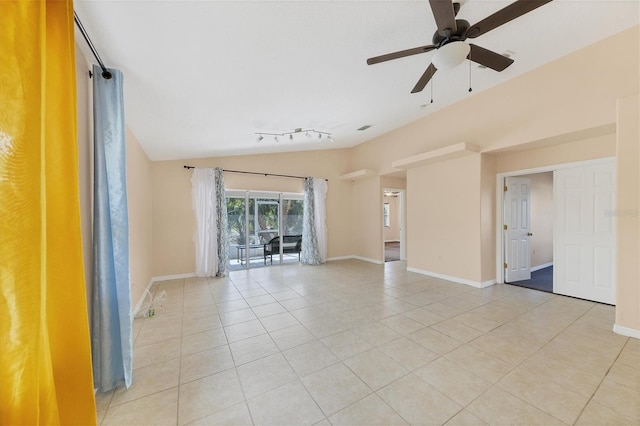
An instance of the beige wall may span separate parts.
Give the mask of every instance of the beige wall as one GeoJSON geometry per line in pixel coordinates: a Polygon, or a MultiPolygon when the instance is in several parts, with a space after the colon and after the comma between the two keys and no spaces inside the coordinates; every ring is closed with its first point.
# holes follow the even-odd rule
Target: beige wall
{"type": "Polygon", "coordinates": [[[547,172],[520,176],[531,179],[531,232],[533,235],[531,239],[531,257],[530,266],[534,267],[553,262],[553,216],[554,212],[553,195],[553,172],[547,172]]]}
{"type": "Polygon", "coordinates": [[[482,154],[481,159],[480,196],[480,219],[479,224],[480,228],[481,250],[481,283],[487,283],[493,282],[496,278],[495,260],[496,244],[495,238],[496,232],[496,163],[494,157],[482,154]]]}
{"type": "Polygon", "coordinates": [[[639,127],[640,115],[640,98],[637,94],[619,100],[617,108],[618,123],[617,136],[617,217],[617,292],[616,326],[630,328],[640,335],[640,261],[640,190],[640,131],[639,127]]]}
{"type": "Polygon", "coordinates": [[[480,205],[480,186],[478,178],[481,166],[481,154],[474,154],[462,158],[445,161],[407,170],[407,222],[408,228],[407,243],[409,254],[408,267],[432,273],[445,275],[475,282],[481,282],[480,205]]]}
{"type": "Polygon", "coordinates": [[[612,157],[616,155],[616,134],[613,132],[606,135],[569,142],[556,145],[517,151],[510,151],[491,154],[496,156],[496,171],[499,173],[529,169],[559,164],[589,160],[606,157],[612,157]]]}
{"type": "Polygon", "coordinates": [[[382,205],[382,190],[380,184],[380,177],[374,176],[357,180],[350,183],[351,205],[352,211],[351,218],[352,245],[350,254],[378,262],[383,262],[383,236],[382,231],[383,217],[381,205],[382,205]]]}
{"type": "Polygon", "coordinates": [[[85,279],[87,298],[88,314],[90,321],[92,316],[91,312],[93,261],[92,205],[93,201],[92,196],[93,177],[92,162],[92,117],[90,112],[92,103],[91,92],[91,81],[88,77],[89,65],[81,50],[76,46],[75,52],[76,60],[76,83],[77,105],[77,131],[79,178],[79,192],[81,224],[85,279]]]}
{"type": "Polygon", "coordinates": [[[144,295],[144,290],[150,282],[152,277],[152,261],[153,246],[152,219],[153,215],[152,204],[151,162],[134,135],[128,127],[126,133],[127,178],[129,233],[129,244],[131,288],[131,300],[134,308],[144,295]]]}
{"type": "MultiPolygon", "coordinates": [[[[327,209],[328,258],[352,255],[351,239],[352,235],[351,220],[352,203],[350,182],[340,180],[339,176],[349,171],[348,166],[349,150],[338,150],[311,151],[276,154],[241,156],[153,162],[151,168],[153,215],[153,276],[162,276],[193,272],[195,263],[192,237],[195,229],[195,224],[191,201],[191,172],[184,169],[182,165],[191,165],[199,167],[221,167],[225,169],[302,176],[311,176],[329,179],[326,205],[327,209]]],[[[303,192],[303,180],[294,179],[225,173],[225,188],[230,189],[240,189],[291,192],[303,192]]]]}

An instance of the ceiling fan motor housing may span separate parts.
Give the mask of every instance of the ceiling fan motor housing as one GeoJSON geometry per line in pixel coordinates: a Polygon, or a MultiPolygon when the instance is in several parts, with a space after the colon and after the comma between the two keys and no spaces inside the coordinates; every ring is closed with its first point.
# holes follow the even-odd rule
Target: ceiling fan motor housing
{"type": "Polygon", "coordinates": [[[449,35],[443,35],[436,31],[433,36],[432,43],[437,49],[451,42],[456,41],[462,41],[466,40],[466,32],[470,26],[469,22],[465,20],[461,19],[456,19],[457,32],[449,35]]]}

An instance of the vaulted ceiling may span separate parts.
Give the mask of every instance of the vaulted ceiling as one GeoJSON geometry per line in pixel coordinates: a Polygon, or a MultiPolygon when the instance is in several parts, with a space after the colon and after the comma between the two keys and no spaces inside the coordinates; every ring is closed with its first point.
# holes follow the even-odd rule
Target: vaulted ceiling
{"type": "MultiPolygon", "coordinates": [[[[439,72],[422,93],[409,93],[430,63],[434,51],[370,66],[366,58],[431,43],[436,26],[428,1],[109,1],[77,0],[74,7],[106,65],[123,71],[125,78],[125,113],[127,123],[151,159],[158,160],[350,147],[404,125],[640,23],[640,2],[605,0],[556,0],[475,39],[473,43],[500,53],[508,53],[516,62],[501,73],[466,62],[452,70],[439,72]],[[334,141],[297,133],[293,138],[267,136],[259,142],[255,133],[285,133],[299,128],[331,133],[334,141]],[[357,130],[368,124],[368,130],[357,130]]],[[[463,0],[458,17],[474,23],[508,5],[511,1],[463,0]]],[[[91,62],[93,58],[78,35],[79,44],[91,62]]]]}

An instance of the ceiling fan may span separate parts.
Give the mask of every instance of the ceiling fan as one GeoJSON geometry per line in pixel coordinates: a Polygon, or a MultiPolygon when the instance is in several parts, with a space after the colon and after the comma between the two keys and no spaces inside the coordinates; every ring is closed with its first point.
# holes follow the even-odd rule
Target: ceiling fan
{"type": "Polygon", "coordinates": [[[438,69],[451,69],[467,59],[499,72],[505,69],[514,62],[511,58],[464,41],[469,38],[474,39],[553,0],[518,0],[471,26],[468,21],[455,18],[460,9],[460,4],[451,0],[429,0],[430,4],[438,29],[434,34],[432,40],[433,44],[399,51],[367,59],[367,64],[371,65],[391,60],[436,50],[436,55],[432,58],[432,62],[420,78],[410,93],[416,93],[423,90],[438,69]]]}

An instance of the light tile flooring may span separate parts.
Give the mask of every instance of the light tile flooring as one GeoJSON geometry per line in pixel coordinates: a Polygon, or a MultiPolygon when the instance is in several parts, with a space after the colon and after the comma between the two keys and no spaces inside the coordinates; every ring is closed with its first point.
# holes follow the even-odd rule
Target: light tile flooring
{"type": "Polygon", "coordinates": [[[153,291],[166,290],[168,298],[153,318],[134,320],[134,381],[131,389],[97,394],[98,419],[101,424],[241,424],[318,425],[411,424],[554,424],[631,425],[640,423],[640,341],[613,334],[614,307],[507,285],[479,289],[407,272],[405,261],[376,265],[350,259],[313,267],[290,265],[234,272],[226,279],[188,279],[160,282],[153,291]]]}

